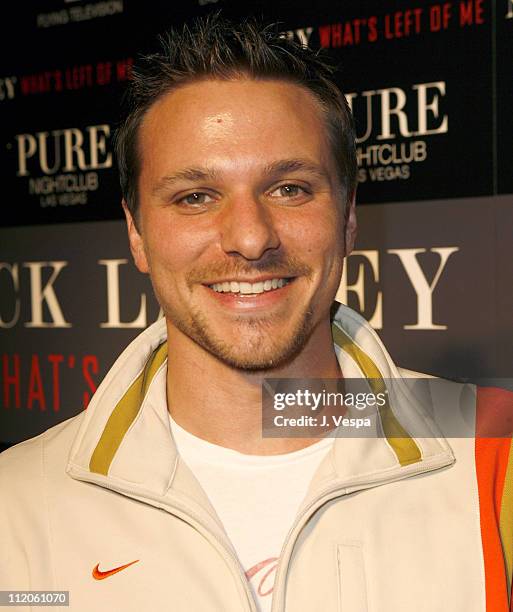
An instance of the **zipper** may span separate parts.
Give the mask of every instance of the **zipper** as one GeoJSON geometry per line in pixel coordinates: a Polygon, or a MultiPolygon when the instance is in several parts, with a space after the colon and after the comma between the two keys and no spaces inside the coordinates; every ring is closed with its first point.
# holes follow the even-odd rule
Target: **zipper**
{"type": "Polygon", "coordinates": [[[251,612],[258,612],[256,603],[243,569],[238,558],[232,550],[227,546],[225,542],[214,534],[211,530],[195,513],[178,502],[174,501],[170,504],[144,490],[144,495],[138,490],[128,487],[114,486],[108,483],[103,480],[92,477],[91,473],[85,471],[82,474],[82,468],[75,466],[71,466],[71,471],[75,477],[81,480],[94,483],[113,491],[124,494],[141,501],[152,500],[154,506],[165,510],[192,526],[208,540],[216,549],[220,554],[229,568],[230,568],[242,585],[248,604],[247,610],[251,612]]]}
{"type": "MultiPolygon", "coordinates": [[[[282,604],[285,579],[295,543],[302,529],[311,516],[325,503],[337,497],[397,481],[426,472],[434,471],[454,463],[454,456],[446,454],[442,457],[423,461],[421,466],[415,464],[401,468],[392,476],[384,478],[382,473],[364,480],[340,481],[325,488],[303,508],[296,518],[285,539],[279,558],[273,590],[271,612],[281,612],[285,610],[282,604]]],[[[129,487],[115,486],[103,480],[94,478],[91,473],[77,466],[70,466],[70,470],[78,479],[97,484],[106,488],[144,501],[151,500],[154,506],[164,509],[190,525],[203,535],[219,552],[234,576],[239,579],[246,597],[249,612],[258,612],[256,603],[239,559],[223,540],[213,533],[209,527],[191,510],[179,502],[168,503],[146,491],[144,493],[129,487]]]]}
{"type": "Polygon", "coordinates": [[[398,481],[411,476],[440,469],[454,463],[454,457],[446,454],[443,458],[429,461],[424,460],[422,467],[414,465],[403,467],[394,477],[386,478],[378,475],[374,477],[352,483],[340,482],[331,485],[318,494],[297,516],[285,539],[280,555],[273,590],[273,596],[271,612],[281,612],[285,610],[282,601],[284,597],[284,584],[293,549],[299,534],[309,519],[321,506],[335,498],[341,496],[361,490],[369,489],[379,485],[383,485],[398,481]]]}

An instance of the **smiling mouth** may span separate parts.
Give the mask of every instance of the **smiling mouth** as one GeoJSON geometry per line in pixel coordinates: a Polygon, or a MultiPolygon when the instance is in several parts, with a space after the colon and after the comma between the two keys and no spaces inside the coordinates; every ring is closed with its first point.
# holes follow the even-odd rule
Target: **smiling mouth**
{"type": "Polygon", "coordinates": [[[289,284],[295,280],[295,278],[278,277],[253,283],[247,282],[231,281],[229,280],[217,283],[206,285],[209,288],[218,293],[224,293],[236,295],[256,295],[270,292],[283,287],[289,284]]]}

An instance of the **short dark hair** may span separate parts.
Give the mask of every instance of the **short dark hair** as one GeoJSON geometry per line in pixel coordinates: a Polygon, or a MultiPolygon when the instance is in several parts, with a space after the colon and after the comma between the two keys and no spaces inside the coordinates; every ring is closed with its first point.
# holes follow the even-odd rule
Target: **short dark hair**
{"type": "Polygon", "coordinates": [[[132,215],[137,219],[138,201],[138,182],[140,171],[140,157],[138,149],[138,131],[144,115],[157,100],[179,86],[203,79],[232,80],[243,76],[259,80],[284,80],[301,86],[312,92],[324,110],[329,142],[339,173],[339,180],[344,189],[346,201],[352,197],[355,189],[357,168],[353,119],[347,101],[333,78],[336,69],[316,52],[300,45],[282,35],[274,24],[264,27],[251,18],[241,23],[234,23],[215,13],[207,17],[197,19],[191,26],[183,25],[181,30],[173,29],[158,38],[161,48],[159,53],[142,56],[133,68],[132,78],[125,95],[125,116],[116,131],[115,142],[122,194],[132,215]]]}

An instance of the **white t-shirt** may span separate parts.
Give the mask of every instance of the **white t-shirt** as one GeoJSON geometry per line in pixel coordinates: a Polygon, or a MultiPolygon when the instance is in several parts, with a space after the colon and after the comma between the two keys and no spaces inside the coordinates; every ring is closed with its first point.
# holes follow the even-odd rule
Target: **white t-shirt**
{"type": "Polygon", "coordinates": [[[244,454],[206,441],[193,435],[181,427],[170,417],[171,429],[179,454],[197,478],[209,498],[221,521],[238,555],[261,611],[270,612],[276,566],[285,538],[293,523],[301,503],[305,496],[314,473],[335,439],[330,436],[306,448],[286,454],[266,456],[244,454]]]}

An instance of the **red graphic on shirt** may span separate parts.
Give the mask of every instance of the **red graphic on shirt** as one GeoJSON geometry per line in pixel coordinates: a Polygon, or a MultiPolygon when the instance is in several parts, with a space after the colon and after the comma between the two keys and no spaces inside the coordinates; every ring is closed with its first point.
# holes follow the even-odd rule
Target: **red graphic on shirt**
{"type": "Polygon", "coordinates": [[[268,590],[264,591],[263,590],[266,579],[275,572],[278,564],[278,557],[271,557],[256,564],[246,571],[245,574],[248,580],[251,580],[257,573],[271,565],[259,580],[257,591],[258,595],[262,597],[266,596],[272,593],[274,585],[274,581],[268,590]]]}

